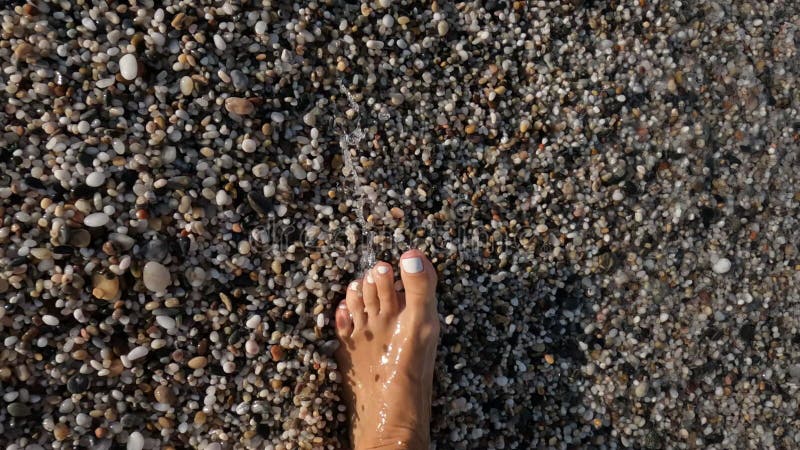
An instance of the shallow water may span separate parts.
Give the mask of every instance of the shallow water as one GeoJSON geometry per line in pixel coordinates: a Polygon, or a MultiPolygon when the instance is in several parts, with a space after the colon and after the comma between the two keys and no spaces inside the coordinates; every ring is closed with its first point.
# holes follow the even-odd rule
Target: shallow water
{"type": "MultiPolygon", "coordinates": [[[[373,240],[374,234],[365,218],[365,209],[372,209],[371,202],[365,192],[354,163],[354,154],[357,159],[361,142],[366,136],[366,130],[361,127],[357,127],[351,131],[343,134],[339,141],[344,164],[342,170],[345,180],[343,184],[346,195],[352,199],[352,207],[355,211],[357,224],[361,232],[361,239],[356,242],[363,244],[363,249],[351,249],[359,252],[361,256],[357,269],[357,273],[361,273],[367,268],[373,265],[375,261],[375,252],[373,240]]],[[[349,105],[357,114],[362,114],[359,106],[352,95],[345,87],[341,86],[348,99],[349,105]]],[[[367,119],[361,116],[362,120],[367,119]]]]}

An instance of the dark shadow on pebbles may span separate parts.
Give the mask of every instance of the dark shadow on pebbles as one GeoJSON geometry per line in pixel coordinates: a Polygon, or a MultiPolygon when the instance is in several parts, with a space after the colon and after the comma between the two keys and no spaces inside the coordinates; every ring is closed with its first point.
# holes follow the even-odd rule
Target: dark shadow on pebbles
{"type": "Polygon", "coordinates": [[[566,443],[572,448],[587,448],[607,442],[611,430],[606,423],[593,423],[594,415],[584,392],[592,386],[581,371],[587,359],[586,348],[592,348],[594,337],[584,333],[584,329],[592,320],[591,304],[583,292],[580,277],[567,275],[563,281],[537,281],[535,277],[490,281],[492,274],[487,272],[485,281],[479,285],[467,286],[459,284],[459,277],[454,278],[454,286],[443,285],[439,297],[440,311],[444,318],[437,371],[432,429],[433,440],[439,449],[518,448],[559,448],[566,443]]]}

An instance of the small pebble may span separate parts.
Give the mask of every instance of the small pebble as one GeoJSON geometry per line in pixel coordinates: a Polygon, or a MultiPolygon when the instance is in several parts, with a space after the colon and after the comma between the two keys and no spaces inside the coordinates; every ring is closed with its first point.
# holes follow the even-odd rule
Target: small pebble
{"type": "Polygon", "coordinates": [[[128,352],[127,357],[130,361],[134,361],[145,356],[150,352],[146,346],[137,346],[128,352]]]}
{"type": "Polygon", "coordinates": [[[208,362],[207,358],[203,356],[196,356],[188,361],[187,365],[192,369],[200,369],[206,367],[206,366],[208,362]]]}
{"type": "Polygon", "coordinates": [[[144,438],[142,434],[138,431],[133,431],[128,437],[126,446],[126,450],[142,450],[144,447],[144,438]]]}
{"type": "Polygon", "coordinates": [[[108,215],[104,213],[99,212],[97,213],[93,213],[88,215],[84,218],[83,222],[87,227],[96,228],[103,227],[108,223],[110,219],[108,215]]]}
{"type": "Polygon", "coordinates": [[[712,268],[715,273],[720,274],[724,274],[730,271],[732,265],[730,260],[726,258],[720,258],[714,263],[712,268]]]}
{"type": "Polygon", "coordinates": [[[194,82],[190,76],[184,76],[180,79],[179,86],[180,90],[183,95],[187,96],[191,95],[194,89],[194,82]]]}
{"type": "Polygon", "coordinates": [[[438,35],[443,36],[447,35],[447,34],[449,30],[449,24],[447,21],[443,20],[439,22],[438,21],[437,27],[438,35]]]}
{"type": "Polygon", "coordinates": [[[225,106],[226,110],[232,113],[236,114],[240,116],[248,116],[254,112],[255,108],[253,104],[246,99],[237,97],[231,97],[225,100],[225,106]]]}
{"type": "Polygon", "coordinates": [[[123,78],[130,81],[137,79],[139,67],[136,56],[132,54],[124,54],[120,59],[119,65],[120,67],[120,73],[123,78]]]}
{"type": "Polygon", "coordinates": [[[98,187],[102,186],[105,182],[106,176],[101,172],[91,172],[86,178],[86,184],[91,187],[98,187]]]}
{"type": "Polygon", "coordinates": [[[269,170],[270,170],[268,165],[264,163],[260,163],[260,164],[255,165],[252,170],[253,175],[259,178],[265,178],[269,174],[269,170]]]}
{"type": "Polygon", "coordinates": [[[173,330],[176,326],[176,320],[171,317],[163,315],[158,315],[160,316],[156,316],[156,322],[163,328],[167,330],[173,330]]]}
{"type": "Polygon", "coordinates": [[[248,153],[252,153],[256,150],[257,146],[257,144],[255,140],[251,139],[244,139],[242,142],[241,147],[244,152],[248,153]]]}
{"type": "Polygon", "coordinates": [[[171,283],[171,277],[168,269],[163,265],[154,261],[150,261],[145,264],[142,277],[145,287],[151,291],[157,293],[163,293],[171,283]]]}
{"type": "Polygon", "coordinates": [[[42,316],[42,320],[46,325],[53,326],[57,326],[60,322],[60,320],[56,317],[52,315],[44,315],[42,316]]]}
{"type": "Polygon", "coordinates": [[[31,411],[29,407],[22,403],[18,402],[14,402],[9,404],[6,408],[9,414],[13,417],[24,417],[30,415],[31,411]]]}
{"type": "Polygon", "coordinates": [[[246,342],[245,347],[246,352],[250,355],[254,355],[259,354],[260,350],[259,346],[255,340],[250,339],[246,342]]]}

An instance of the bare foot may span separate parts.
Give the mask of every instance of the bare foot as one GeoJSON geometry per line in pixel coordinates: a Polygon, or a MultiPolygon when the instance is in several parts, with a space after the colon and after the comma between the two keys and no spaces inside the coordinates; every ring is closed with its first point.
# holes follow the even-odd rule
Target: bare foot
{"type": "Polygon", "coordinates": [[[431,263],[420,250],[411,250],[402,255],[399,263],[404,292],[396,292],[392,266],[385,262],[379,262],[365,274],[364,279],[358,279],[348,286],[346,297],[340,304],[336,312],[336,326],[341,345],[336,355],[340,370],[344,377],[344,395],[351,421],[350,437],[354,450],[377,449],[396,449],[427,450],[429,446],[430,415],[433,373],[439,327],[435,296],[437,276],[431,263]]]}

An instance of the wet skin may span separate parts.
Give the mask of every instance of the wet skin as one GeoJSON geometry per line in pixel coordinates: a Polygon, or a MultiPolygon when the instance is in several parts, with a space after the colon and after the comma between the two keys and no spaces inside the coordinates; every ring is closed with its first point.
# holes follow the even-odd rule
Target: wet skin
{"type": "Polygon", "coordinates": [[[365,273],[363,278],[353,281],[348,287],[346,297],[336,310],[336,328],[341,344],[335,356],[344,377],[343,395],[350,419],[350,438],[354,450],[375,449],[428,449],[433,372],[439,331],[439,323],[435,300],[436,274],[432,264],[420,250],[411,250],[401,256],[399,263],[403,292],[397,292],[392,265],[386,262],[379,262],[365,273]]]}

